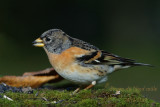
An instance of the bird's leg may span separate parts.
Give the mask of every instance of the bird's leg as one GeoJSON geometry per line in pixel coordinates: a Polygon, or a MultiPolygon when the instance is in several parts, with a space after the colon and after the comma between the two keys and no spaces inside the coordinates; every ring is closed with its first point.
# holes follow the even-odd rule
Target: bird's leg
{"type": "MultiPolygon", "coordinates": [[[[96,81],[93,81],[90,85],[83,89],[85,89],[86,90],[91,88],[96,85],[96,81]]],[[[81,86],[75,90],[71,95],[75,95],[83,86],[81,86]]]]}
{"type": "Polygon", "coordinates": [[[90,85],[85,88],[85,90],[89,89],[96,85],[96,81],[92,81],[92,83],[90,85]]]}
{"type": "Polygon", "coordinates": [[[71,94],[73,95],[77,93],[80,89],[80,87],[79,87],[71,94]]]}
{"type": "Polygon", "coordinates": [[[74,91],[71,95],[73,95],[77,93],[78,93],[78,90],[79,92],[82,87],[83,89],[83,85],[79,85],[81,86],[79,87],[75,90],[74,91]]]}

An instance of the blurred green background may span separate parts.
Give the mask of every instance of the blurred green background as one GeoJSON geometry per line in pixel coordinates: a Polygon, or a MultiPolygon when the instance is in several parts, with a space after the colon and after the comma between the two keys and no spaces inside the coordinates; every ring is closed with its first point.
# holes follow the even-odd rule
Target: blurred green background
{"type": "Polygon", "coordinates": [[[46,54],[42,48],[36,48],[32,46],[32,42],[38,37],[45,31],[49,29],[56,28],[61,29],[71,36],[91,43],[104,50],[111,52],[120,56],[135,59],[139,62],[149,63],[156,67],[136,67],[128,69],[121,70],[109,75],[109,79],[108,83],[112,86],[119,88],[135,87],[142,88],[146,89],[143,93],[145,96],[153,99],[160,102],[160,84],[159,86],[160,80],[159,76],[160,74],[160,47],[160,4],[159,0],[143,0],[139,1],[133,0],[126,1],[112,0],[43,0],[26,1],[18,0],[1,0],[0,3],[0,76],[9,75],[20,75],[25,72],[32,71],[41,70],[51,66],[48,61],[46,54]],[[154,91],[147,91],[147,87],[148,88],[154,88],[158,89],[154,91]]]}

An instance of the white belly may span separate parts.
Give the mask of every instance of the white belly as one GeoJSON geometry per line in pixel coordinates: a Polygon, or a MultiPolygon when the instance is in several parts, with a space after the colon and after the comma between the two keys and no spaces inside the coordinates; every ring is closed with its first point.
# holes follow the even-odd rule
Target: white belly
{"type": "Polygon", "coordinates": [[[95,69],[92,68],[94,67],[80,67],[76,64],[72,64],[72,66],[66,67],[66,68],[62,70],[61,67],[54,67],[58,74],[62,76],[64,78],[70,81],[80,84],[90,84],[94,81],[97,81],[99,83],[107,81],[107,73],[110,73],[114,71],[113,67],[110,67],[108,66],[101,68],[107,70],[102,74],[104,75],[99,75],[99,73],[98,75],[99,71],[95,69]]]}
{"type": "Polygon", "coordinates": [[[89,84],[93,81],[100,80],[98,79],[102,78],[97,75],[93,73],[89,73],[91,72],[87,73],[83,74],[85,73],[81,73],[77,71],[72,72],[65,70],[67,71],[62,71],[57,73],[62,76],[64,78],[68,80],[76,83],[85,84],[89,84]]]}

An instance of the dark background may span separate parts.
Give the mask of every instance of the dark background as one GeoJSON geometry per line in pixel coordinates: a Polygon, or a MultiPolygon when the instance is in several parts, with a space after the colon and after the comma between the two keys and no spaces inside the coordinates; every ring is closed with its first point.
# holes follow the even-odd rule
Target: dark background
{"type": "Polygon", "coordinates": [[[102,49],[124,57],[135,59],[139,62],[149,63],[156,67],[136,67],[124,70],[114,73],[110,75],[108,83],[112,86],[119,88],[135,87],[142,88],[156,88],[158,91],[143,91],[144,95],[155,100],[160,101],[159,94],[160,96],[160,88],[159,84],[160,80],[159,76],[160,74],[160,55],[160,48],[159,50],[160,42],[160,0],[140,0],[142,1],[131,0],[124,2],[117,0],[75,0],[37,0],[32,1],[12,0],[1,0],[0,3],[0,76],[9,75],[20,75],[24,73],[24,72],[33,71],[44,69],[51,66],[48,61],[46,54],[42,48],[36,48],[32,46],[32,42],[37,38],[45,31],[49,29],[56,28],[61,29],[71,36],[91,43],[102,49]]]}

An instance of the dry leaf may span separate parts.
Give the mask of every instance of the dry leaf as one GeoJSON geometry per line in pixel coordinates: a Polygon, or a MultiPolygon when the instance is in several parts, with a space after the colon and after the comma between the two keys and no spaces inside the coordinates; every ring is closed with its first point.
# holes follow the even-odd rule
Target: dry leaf
{"type": "Polygon", "coordinates": [[[29,86],[33,88],[36,88],[43,85],[44,84],[49,82],[49,83],[53,82],[57,82],[62,80],[63,78],[58,75],[56,71],[52,68],[49,68],[41,71],[35,72],[27,72],[22,75],[24,76],[5,76],[0,78],[0,83],[2,83],[2,82],[7,84],[8,85],[16,87],[27,87],[29,86]]]}

